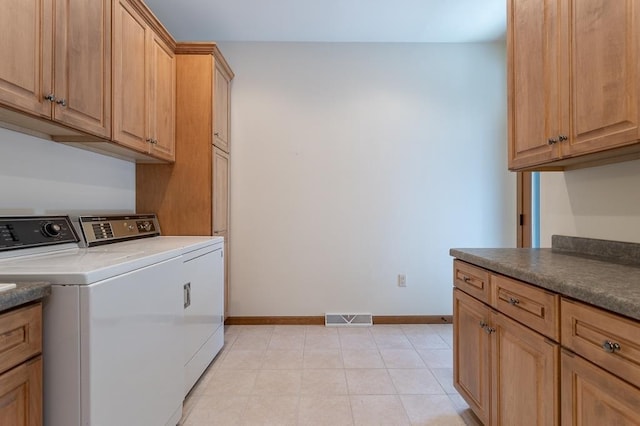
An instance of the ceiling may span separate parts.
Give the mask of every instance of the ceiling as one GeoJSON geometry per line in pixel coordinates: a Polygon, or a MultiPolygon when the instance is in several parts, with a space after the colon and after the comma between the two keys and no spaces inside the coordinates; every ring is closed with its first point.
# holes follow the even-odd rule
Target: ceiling
{"type": "Polygon", "coordinates": [[[177,40],[246,41],[277,42],[483,42],[504,39],[506,24],[506,0],[180,0],[144,0],[177,40]]]}

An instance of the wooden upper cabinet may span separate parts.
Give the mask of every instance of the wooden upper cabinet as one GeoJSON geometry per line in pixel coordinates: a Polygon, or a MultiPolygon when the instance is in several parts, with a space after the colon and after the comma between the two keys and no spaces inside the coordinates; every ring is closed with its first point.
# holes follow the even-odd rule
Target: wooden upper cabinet
{"type": "Polygon", "coordinates": [[[147,37],[149,29],[142,16],[131,6],[127,0],[115,0],[113,17],[114,22],[113,47],[114,51],[113,64],[113,139],[120,144],[145,152],[149,150],[148,133],[149,126],[148,97],[146,51],[147,37]]]}
{"type": "Polygon", "coordinates": [[[3,3],[3,11],[0,17],[0,96],[0,102],[10,107],[53,120],[96,136],[109,138],[111,134],[111,85],[111,0],[84,2],[32,0],[8,0],[3,3]]]}
{"type": "Polygon", "coordinates": [[[51,2],[46,0],[4,0],[2,6],[2,13],[0,13],[0,68],[0,102],[15,108],[46,117],[51,117],[51,103],[44,97],[52,92],[52,56],[53,52],[52,35],[52,9],[51,2]]]}
{"type": "Polygon", "coordinates": [[[640,31],[640,4],[632,0],[571,0],[569,4],[569,40],[561,57],[570,59],[563,65],[570,77],[562,97],[569,100],[568,117],[563,117],[563,132],[569,132],[568,146],[563,148],[567,155],[578,155],[637,142],[640,137],[640,105],[638,52],[640,31]]]}
{"type": "Polygon", "coordinates": [[[169,46],[159,37],[155,33],[151,33],[150,65],[149,92],[150,97],[149,108],[149,134],[152,141],[150,149],[155,156],[170,160],[174,160],[175,142],[175,124],[176,72],[175,55],[169,46]]]}
{"type": "Polygon", "coordinates": [[[53,118],[57,121],[101,137],[111,138],[111,0],[97,1],[56,1],[55,17],[54,93],[56,99],[53,103],[53,118]]]}
{"type": "Polygon", "coordinates": [[[118,143],[144,153],[149,153],[164,160],[173,161],[175,142],[175,58],[172,48],[157,33],[139,9],[129,0],[117,0],[114,6],[113,67],[113,140],[118,143]]]}
{"type": "Polygon", "coordinates": [[[640,96],[638,84],[638,38],[640,34],[640,11],[637,2],[629,0],[614,1],[600,0],[509,0],[507,41],[508,61],[509,149],[509,168],[513,170],[549,170],[580,166],[590,162],[619,161],[640,150],[640,96]]]}
{"type": "Polygon", "coordinates": [[[520,0],[509,0],[508,5],[508,36],[507,40],[508,58],[508,81],[509,160],[509,168],[516,169],[550,161],[559,155],[557,144],[549,144],[548,140],[553,135],[559,134],[559,75],[557,55],[560,36],[558,25],[560,12],[559,2],[555,0],[525,1],[520,0]]]}
{"type": "Polygon", "coordinates": [[[219,66],[219,62],[216,61],[214,80],[214,104],[214,142],[215,146],[228,153],[230,152],[230,141],[229,137],[230,117],[230,81],[231,77],[219,66]]]}

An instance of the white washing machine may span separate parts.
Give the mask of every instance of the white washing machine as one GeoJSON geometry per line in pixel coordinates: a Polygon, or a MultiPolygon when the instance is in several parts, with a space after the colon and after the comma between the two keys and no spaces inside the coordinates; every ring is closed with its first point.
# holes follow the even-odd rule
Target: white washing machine
{"type": "Polygon", "coordinates": [[[78,226],[84,236],[83,245],[68,216],[0,217],[0,281],[44,280],[52,283],[52,294],[43,302],[43,324],[44,424],[52,426],[94,425],[99,426],[124,425],[139,426],[176,425],[180,418],[185,394],[223,345],[223,239],[218,237],[159,237],[159,226],[154,215],[84,217],[79,219],[78,226]]]}

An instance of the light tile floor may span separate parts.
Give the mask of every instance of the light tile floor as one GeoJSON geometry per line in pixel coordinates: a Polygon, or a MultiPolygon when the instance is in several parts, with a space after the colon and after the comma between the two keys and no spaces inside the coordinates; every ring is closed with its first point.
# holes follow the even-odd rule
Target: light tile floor
{"type": "Polygon", "coordinates": [[[180,424],[185,426],[282,425],[480,425],[452,384],[452,325],[377,325],[370,327],[335,328],[320,326],[227,326],[225,333],[225,346],[186,399],[180,424]]]}

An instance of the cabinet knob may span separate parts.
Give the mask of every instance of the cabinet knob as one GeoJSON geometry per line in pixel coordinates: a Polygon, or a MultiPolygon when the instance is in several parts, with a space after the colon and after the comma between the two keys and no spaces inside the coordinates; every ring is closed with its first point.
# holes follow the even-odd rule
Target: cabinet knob
{"type": "Polygon", "coordinates": [[[560,142],[568,140],[568,137],[565,135],[559,135],[559,140],[560,142]]]}
{"type": "Polygon", "coordinates": [[[521,302],[516,298],[510,297],[508,301],[508,303],[514,306],[519,304],[521,302]]]}
{"type": "Polygon", "coordinates": [[[549,138],[548,140],[548,144],[551,145],[552,145],[558,142],[558,139],[553,138],[549,138]]]}
{"type": "Polygon", "coordinates": [[[464,276],[463,279],[464,282],[467,283],[471,281],[471,278],[466,276],[464,276]]]}
{"type": "Polygon", "coordinates": [[[214,132],[214,136],[219,137],[219,132],[214,132]]]}
{"type": "Polygon", "coordinates": [[[490,335],[491,334],[495,332],[496,330],[495,328],[487,326],[487,327],[484,328],[485,332],[490,335]]]}
{"type": "Polygon", "coordinates": [[[602,347],[605,351],[609,353],[613,353],[620,350],[621,348],[620,344],[615,342],[610,341],[606,340],[608,341],[603,342],[602,347]]]}
{"type": "Polygon", "coordinates": [[[64,107],[64,106],[68,105],[67,104],[65,99],[59,99],[61,100],[56,100],[56,103],[64,107]]]}
{"type": "Polygon", "coordinates": [[[489,325],[483,320],[481,320],[479,324],[482,329],[483,327],[483,329],[489,325]]]}
{"type": "Polygon", "coordinates": [[[49,94],[45,96],[44,95],[44,99],[50,101],[50,102],[54,102],[56,99],[54,94],[49,94]]]}

